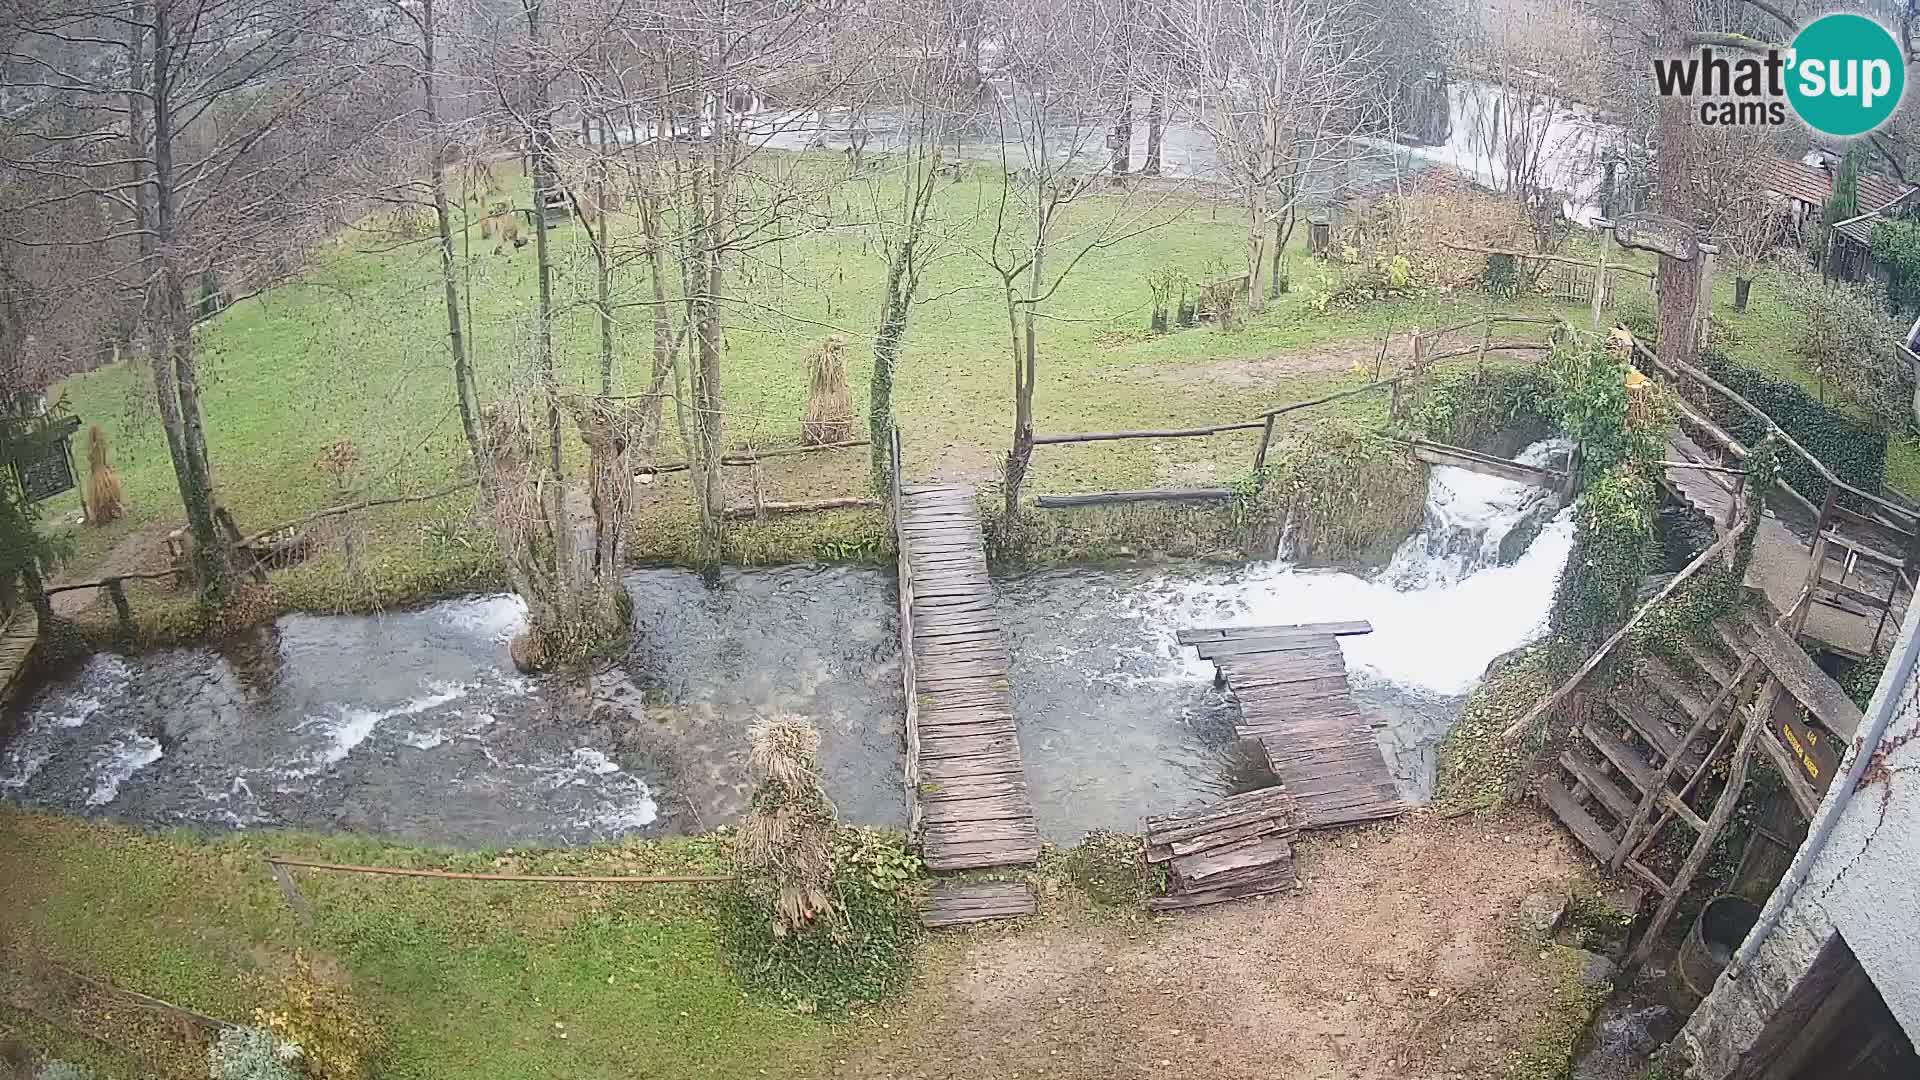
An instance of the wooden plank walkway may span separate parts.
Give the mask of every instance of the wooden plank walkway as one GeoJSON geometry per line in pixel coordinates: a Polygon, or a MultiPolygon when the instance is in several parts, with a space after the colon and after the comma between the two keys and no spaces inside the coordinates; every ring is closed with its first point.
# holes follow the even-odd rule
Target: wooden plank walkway
{"type": "Polygon", "coordinates": [[[1177,636],[1181,644],[1195,646],[1203,659],[1210,659],[1240,704],[1242,719],[1235,731],[1259,742],[1277,779],[1298,804],[1305,828],[1325,828],[1398,816],[1406,811],[1368,719],[1352,701],[1338,636],[1372,631],[1369,623],[1352,622],[1181,630],[1177,636]]]}
{"type": "Polygon", "coordinates": [[[1010,662],[989,576],[972,488],[961,486],[902,487],[896,513],[901,546],[903,633],[910,635],[913,694],[910,701],[909,764],[922,855],[930,870],[945,871],[1034,864],[1041,844],[1027,794],[1023,763],[1013,720],[1009,678],[1010,662]]]}
{"type": "Polygon", "coordinates": [[[22,679],[37,641],[38,621],[35,613],[30,606],[23,604],[12,615],[0,632],[0,705],[11,699],[22,679]]]}
{"type": "MultiPolygon", "coordinates": [[[[1806,583],[1812,551],[1810,540],[1801,536],[1777,514],[1770,511],[1763,516],[1744,584],[1762,591],[1777,614],[1795,605],[1806,583]]],[[[1881,613],[1851,610],[1823,599],[1811,606],[1802,634],[1848,656],[1863,657],[1873,653],[1881,613]]],[[[1681,500],[1708,517],[1722,536],[1729,530],[1737,478],[1724,473],[1670,466],[1665,470],[1666,486],[1681,500]]],[[[1718,464],[1717,460],[1678,430],[1668,436],[1669,461],[1718,464]]],[[[1875,578],[1873,568],[1867,565],[1854,579],[1872,581],[1872,591],[1883,596],[1892,579],[1884,575],[1875,578]]],[[[1886,623],[1896,628],[1904,617],[1907,602],[1903,596],[1886,623]]]]}
{"type": "Polygon", "coordinates": [[[1034,914],[1037,909],[1036,898],[1026,882],[970,882],[950,880],[934,883],[920,913],[923,926],[935,929],[982,921],[1021,917],[1034,914]]]}

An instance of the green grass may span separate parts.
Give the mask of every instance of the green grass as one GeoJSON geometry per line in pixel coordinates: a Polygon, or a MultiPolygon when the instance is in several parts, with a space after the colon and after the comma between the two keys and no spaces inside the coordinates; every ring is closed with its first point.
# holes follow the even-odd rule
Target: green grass
{"type": "MultiPolygon", "coordinates": [[[[351,438],[363,457],[353,488],[376,494],[429,491],[454,479],[465,460],[445,347],[444,315],[433,248],[352,232],[319,256],[301,281],[231,307],[200,331],[209,450],[222,498],[249,531],[337,501],[315,461],[335,439],[351,438]]],[[[1166,206],[1169,225],[1087,257],[1046,305],[1035,412],[1038,429],[1053,432],[1192,425],[1233,419],[1365,378],[1344,360],[1410,330],[1471,319],[1486,303],[1467,295],[1376,303],[1359,312],[1314,313],[1308,295],[1318,272],[1302,251],[1293,253],[1295,290],[1234,333],[1205,328],[1148,336],[1147,271],[1175,266],[1196,277],[1243,259],[1244,227],[1231,209],[1191,200],[1166,206]]],[[[1012,430],[1006,315],[977,251],[988,242],[1002,178],[984,167],[943,191],[937,217],[950,237],[930,269],[895,386],[911,476],[993,477],[1012,430]]],[[[856,224],[809,231],[755,252],[734,269],[724,388],[730,445],[792,445],[804,405],[807,359],[830,333],[845,338],[856,407],[861,415],[884,263],[873,229],[856,224]]],[[[336,551],[276,578],[284,603],[305,608],[354,607],[467,589],[498,581],[497,555],[467,496],[355,516],[362,563],[354,576],[336,551]]],[[[101,369],[69,380],[60,390],[83,419],[108,428],[130,504],[129,518],[104,529],[71,529],[77,565],[89,566],[132,530],[181,518],[144,364],[101,369]]],[[[1254,435],[1040,449],[1029,476],[1033,492],[1163,485],[1196,469],[1229,476],[1250,465],[1254,435]]],[[[524,360],[535,286],[532,247],[501,258],[475,232],[469,332],[483,401],[504,394],[524,360]]],[[[556,227],[559,364],[570,386],[592,385],[598,335],[585,230],[556,227]]],[[[853,514],[736,529],[738,562],[868,554],[883,537],[876,514],[853,514]]],[[[679,560],[689,551],[692,520],[683,478],[669,478],[643,495],[635,558],[679,560]]],[[[766,465],[770,498],[859,493],[864,486],[864,449],[766,465]]],[[[622,308],[618,339],[623,389],[644,382],[650,333],[645,307],[622,308]]],[[[865,182],[840,182],[825,205],[830,216],[857,222],[871,214],[865,182]]],[[[1115,196],[1101,194],[1074,210],[1069,232],[1111,212],[1115,196]]],[[[631,299],[649,287],[637,269],[617,285],[631,299]]],[[[745,469],[730,472],[734,502],[747,501],[745,469]]],[[[72,520],[79,502],[71,495],[53,505],[54,517],[72,520]]],[[[678,459],[678,436],[671,424],[662,457],[678,459]]],[[[1539,301],[1501,306],[1551,309],[1539,301]]]]}
{"type": "MultiPolygon", "coordinates": [[[[1746,313],[1736,313],[1733,308],[1733,282],[1730,274],[1715,283],[1714,315],[1736,338],[1726,351],[1744,364],[1774,378],[1794,384],[1852,414],[1859,413],[1832,398],[1797,350],[1798,317],[1785,301],[1773,275],[1766,272],[1754,281],[1746,313]]],[[[1920,435],[1909,429],[1890,432],[1886,459],[1885,486],[1911,498],[1920,498],[1920,435]]]]}
{"type": "MultiPolygon", "coordinates": [[[[377,1073],[384,1078],[733,1077],[807,1074],[818,1065],[836,1028],[744,993],[724,965],[707,894],[698,886],[587,887],[421,880],[293,871],[315,915],[311,928],[300,928],[260,859],[266,853],[351,862],[500,872],[500,866],[549,873],[717,872],[725,856],[715,839],[630,843],[564,852],[454,854],[353,839],[260,834],[209,841],[166,836],[0,808],[0,955],[0,1000],[33,999],[28,959],[45,960],[230,1021],[248,1021],[256,1007],[273,1007],[273,984],[295,946],[339,964],[356,996],[394,1040],[377,1073]]],[[[99,1011],[53,1024],[10,1007],[0,1010],[0,1032],[84,1057],[118,1075],[205,1076],[198,1050],[136,1010],[99,1011]]]]}

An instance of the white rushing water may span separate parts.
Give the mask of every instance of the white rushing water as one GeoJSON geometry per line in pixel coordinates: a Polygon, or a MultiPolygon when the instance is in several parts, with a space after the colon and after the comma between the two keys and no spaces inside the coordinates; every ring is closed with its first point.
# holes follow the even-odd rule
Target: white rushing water
{"type": "MultiPolygon", "coordinates": [[[[1572,510],[1555,508],[1554,495],[1540,489],[1446,466],[1431,469],[1425,524],[1398,551],[1387,568],[1370,578],[1329,570],[1301,569],[1284,560],[1263,563],[1230,578],[1183,582],[1165,590],[1149,590],[1142,615],[1169,651],[1178,628],[1208,625],[1262,625],[1367,619],[1374,632],[1341,639],[1349,670],[1424,694],[1452,697],[1471,691],[1492,659],[1538,637],[1544,631],[1554,592],[1572,545],[1572,510]],[[1509,562],[1501,563],[1502,546],[1512,549],[1535,524],[1539,533],[1509,562]]],[[[1519,459],[1537,465],[1566,452],[1565,442],[1549,441],[1532,445],[1519,459]]],[[[1189,677],[1211,677],[1212,665],[1181,649],[1189,677]]]]}

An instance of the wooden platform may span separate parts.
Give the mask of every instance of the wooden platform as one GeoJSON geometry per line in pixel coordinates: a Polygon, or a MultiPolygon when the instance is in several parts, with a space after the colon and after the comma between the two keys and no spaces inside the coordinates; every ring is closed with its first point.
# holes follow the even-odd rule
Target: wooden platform
{"type": "Polygon", "coordinates": [[[935,884],[921,910],[921,923],[932,930],[983,921],[1022,917],[1036,913],[1036,900],[1030,887],[1025,882],[981,882],[943,881],[935,884]]]}
{"type": "Polygon", "coordinates": [[[1178,633],[1179,643],[1195,647],[1203,659],[1211,659],[1240,704],[1242,719],[1235,731],[1260,743],[1274,774],[1298,805],[1304,828],[1325,828],[1399,816],[1406,811],[1367,717],[1353,704],[1338,636],[1372,632],[1370,623],[1358,622],[1190,629],[1178,633]]]}
{"type": "Polygon", "coordinates": [[[1301,824],[1296,800],[1278,786],[1236,795],[1189,814],[1147,818],[1145,860],[1152,865],[1166,864],[1169,871],[1169,892],[1148,902],[1154,912],[1174,911],[1289,890],[1298,883],[1292,856],[1292,842],[1301,824]]]}
{"type": "MultiPolygon", "coordinates": [[[[1762,519],[1744,584],[1763,591],[1776,613],[1785,612],[1795,603],[1806,584],[1812,550],[1810,542],[1777,514],[1769,511],[1762,519]]],[[[1823,591],[1809,611],[1803,635],[1843,655],[1864,659],[1893,636],[1905,615],[1906,601],[1901,597],[1883,628],[1879,612],[1849,606],[1823,591]]],[[[1664,486],[1679,500],[1708,517],[1722,536],[1729,529],[1737,478],[1722,472],[1671,466],[1665,470],[1664,486]]],[[[1717,464],[1717,460],[1679,430],[1669,435],[1667,452],[1670,461],[1717,464]]],[[[1876,571],[1872,559],[1864,559],[1861,566],[1867,591],[1883,597],[1892,581],[1890,574],[1876,571]]]]}
{"type": "Polygon", "coordinates": [[[0,630],[0,705],[10,701],[22,680],[37,641],[38,621],[32,608],[22,603],[0,630]]]}
{"type": "Polygon", "coordinates": [[[1008,653],[995,605],[972,488],[958,486],[902,487],[896,514],[901,551],[902,630],[910,640],[909,659],[913,690],[909,703],[908,770],[915,801],[915,823],[925,864],[937,872],[1035,863],[1041,847],[1027,794],[1022,758],[1012,716],[1008,653]]]}

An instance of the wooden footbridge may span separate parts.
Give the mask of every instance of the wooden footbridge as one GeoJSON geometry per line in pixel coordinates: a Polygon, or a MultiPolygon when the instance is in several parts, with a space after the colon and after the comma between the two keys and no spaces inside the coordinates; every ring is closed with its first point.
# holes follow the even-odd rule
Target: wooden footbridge
{"type": "Polygon", "coordinates": [[[0,706],[10,700],[22,681],[38,637],[38,618],[30,606],[23,604],[0,624],[0,706]]]}
{"type": "Polygon", "coordinates": [[[914,804],[913,828],[928,868],[939,871],[1030,865],[1038,859],[1040,842],[1029,799],[1012,711],[1009,656],[989,576],[973,489],[962,486],[901,487],[896,506],[900,564],[901,621],[908,692],[908,780],[914,804]]]}
{"type": "Polygon", "coordinates": [[[1370,623],[1360,621],[1268,626],[1199,628],[1179,631],[1176,639],[1216,665],[1218,676],[1234,693],[1243,717],[1235,732],[1260,744],[1275,776],[1298,808],[1302,829],[1327,828],[1395,817],[1406,811],[1373,731],[1372,720],[1353,703],[1338,637],[1372,632],[1370,623]]]}

